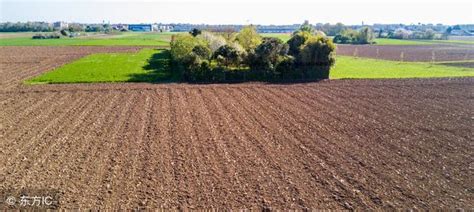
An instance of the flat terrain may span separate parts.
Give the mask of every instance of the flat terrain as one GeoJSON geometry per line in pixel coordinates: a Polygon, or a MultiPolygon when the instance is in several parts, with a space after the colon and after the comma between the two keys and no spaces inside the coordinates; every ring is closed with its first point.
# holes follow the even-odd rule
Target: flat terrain
{"type": "Polygon", "coordinates": [[[404,62],[384,60],[380,60],[368,58],[344,56],[338,55],[336,61],[336,65],[331,69],[330,76],[331,79],[365,79],[404,78],[428,78],[451,77],[474,77],[474,67],[468,61],[460,62],[459,61],[453,62],[434,63],[426,62],[404,62]]]}
{"type": "Polygon", "coordinates": [[[56,83],[84,83],[88,82],[92,83],[103,82],[160,82],[173,80],[169,65],[169,54],[167,50],[161,50],[146,48],[137,52],[115,53],[99,53],[90,55],[39,76],[32,79],[27,80],[26,83],[33,84],[56,83]]]}
{"type": "Polygon", "coordinates": [[[135,52],[138,48],[60,47],[28,47],[11,49],[3,47],[0,51],[0,193],[22,187],[33,189],[44,188],[60,190],[60,206],[67,208],[117,207],[128,208],[146,207],[153,208],[315,208],[333,209],[448,208],[473,208],[472,160],[474,151],[473,138],[473,100],[474,78],[406,80],[336,80],[314,83],[281,85],[271,84],[199,85],[175,84],[121,84],[23,85],[23,80],[93,52],[135,52]]]}
{"type": "Polygon", "coordinates": [[[364,45],[338,45],[336,51],[338,55],[365,57],[386,60],[421,62],[430,62],[434,59],[435,62],[446,61],[453,61],[474,60],[474,45],[457,45],[388,45],[384,46],[364,45]],[[401,56],[403,52],[403,57],[401,56]]]}
{"type": "Polygon", "coordinates": [[[171,36],[174,33],[163,33],[149,32],[151,33],[144,32],[140,33],[130,32],[119,32],[121,33],[106,34],[90,33],[86,33],[86,35],[72,38],[64,37],[63,36],[59,39],[32,39],[32,34],[39,34],[37,33],[0,33],[0,46],[155,46],[168,47],[171,36]]]}

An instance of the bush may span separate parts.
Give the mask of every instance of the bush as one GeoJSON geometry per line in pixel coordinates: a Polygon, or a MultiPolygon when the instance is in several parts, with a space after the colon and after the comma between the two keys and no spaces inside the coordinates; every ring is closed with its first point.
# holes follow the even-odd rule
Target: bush
{"type": "Polygon", "coordinates": [[[295,56],[299,55],[300,49],[301,46],[312,36],[310,32],[303,31],[299,31],[295,33],[294,33],[292,37],[287,41],[287,43],[289,46],[289,54],[295,56]]]}
{"type": "Polygon", "coordinates": [[[315,36],[306,41],[304,45],[301,48],[301,63],[306,66],[319,66],[323,65],[326,66],[330,66],[334,65],[335,61],[335,46],[332,41],[324,37],[315,36]]]}
{"type": "Polygon", "coordinates": [[[53,33],[48,35],[42,34],[37,34],[33,36],[32,35],[32,39],[59,39],[60,37],[60,35],[56,33],[53,33]]]}
{"type": "MultiPolygon", "coordinates": [[[[171,43],[171,54],[173,69],[180,72],[183,80],[190,82],[221,82],[255,80],[285,80],[302,79],[311,80],[321,78],[328,78],[329,74],[329,69],[335,62],[335,45],[322,34],[318,34],[314,31],[302,30],[294,33],[291,39],[286,44],[278,38],[263,38],[260,44],[252,47],[256,43],[244,42],[242,37],[246,32],[239,35],[233,40],[225,41],[221,36],[215,35],[209,32],[202,32],[199,36],[183,35],[173,36],[171,43]],[[247,49],[241,45],[245,45],[247,49]]],[[[247,42],[253,39],[246,39],[254,36],[244,36],[247,42]]]]}
{"type": "Polygon", "coordinates": [[[350,29],[344,30],[339,34],[334,37],[333,40],[334,43],[345,44],[371,44],[375,42],[373,41],[375,37],[375,36],[372,30],[368,27],[364,27],[358,31],[352,30],[350,29]]]}
{"type": "Polygon", "coordinates": [[[70,32],[64,29],[60,30],[61,35],[65,36],[69,36],[70,34],[70,32]]]}
{"type": "Polygon", "coordinates": [[[207,32],[202,32],[201,34],[197,36],[197,38],[202,40],[206,41],[212,53],[213,53],[219,48],[222,46],[227,44],[227,42],[222,36],[211,34],[213,33],[207,32]]]}
{"type": "Polygon", "coordinates": [[[288,44],[283,43],[283,41],[277,38],[264,38],[262,43],[256,48],[254,53],[251,55],[252,59],[250,60],[250,64],[247,64],[254,70],[268,72],[274,72],[277,66],[280,59],[279,57],[287,55],[289,49],[288,44]]]}
{"type": "Polygon", "coordinates": [[[238,65],[241,59],[240,56],[239,51],[235,48],[229,45],[226,45],[222,46],[214,52],[213,57],[213,59],[216,59],[219,65],[223,65],[227,67],[230,65],[238,65]]]}
{"type": "Polygon", "coordinates": [[[262,38],[258,33],[255,26],[246,26],[238,33],[236,37],[236,41],[247,51],[254,49],[262,42],[262,38]]]}
{"type": "Polygon", "coordinates": [[[200,44],[201,45],[196,45],[192,50],[192,52],[198,56],[202,59],[206,59],[206,60],[210,58],[212,53],[211,52],[210,48],[206,45],[200,44]]]}
{"type": "Polygon", "coordinates": [[[195,37],[201,34],[202,32],[202,31],[196,28],[195,28],[189,32],[193,37],[195,37]]]}
{"type": "Polygon", "coordinates": [[[171,44],[171,55],[174,60],[180,60],[189,55],[193,50],[195,46],[202,45],[206,45],[206,43],[202,40],[194,37],[190,35],[177,35],[172,39],[171,44]]]}

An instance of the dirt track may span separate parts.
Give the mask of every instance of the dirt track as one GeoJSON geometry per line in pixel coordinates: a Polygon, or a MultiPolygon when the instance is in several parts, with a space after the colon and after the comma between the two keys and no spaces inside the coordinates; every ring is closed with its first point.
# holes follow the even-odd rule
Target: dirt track
{"type": "MultiPolygon", "coordinates": [[[[284,85],[249,84],[225,85],[132,84],[58,85],[26,86],[19,84],[20,79],[47,70],[37,64],[48,64],[50,60],[46,58],[24,66],[2,64],[1,75],[9,74],[11,80],[1,77],[0,105],[0,192],[23,187],[57,189],[61,193],[60,206],[67,208],[117,207],[128,208],[144,207],[155,208],[296,208],[345,209],[356,208],[458,208],[470,209],[474,208],[473,187],[473,99],[474,79],[331,81],[316,83],[284,85]]],[[[20,49],[7,57],[34,52],[29,49],[23,53],[20,49]]],[[[66,55],[78,50],[71,47],[63,49],[66,55]]]]}

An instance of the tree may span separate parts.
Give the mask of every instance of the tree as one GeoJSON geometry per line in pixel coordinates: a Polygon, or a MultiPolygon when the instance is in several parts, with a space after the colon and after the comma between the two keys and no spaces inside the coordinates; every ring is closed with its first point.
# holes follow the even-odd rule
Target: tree
{"type": "Polygon", "coordinates": [[[194,47],[200,45],[207,45],[203,40],[195,38],[190,35],[176,35],[172,41],[171,44],[171,55],[173,59],[178,61],[182,59],[187,55],[188,55],[192,52],[193,52],[194,47]]]}
{"type": "Polygon", "coordinates": [[[257,31],[255,26],[250,25],[243,28],[241,30],[237,35],[236,37],[236,41],[247,51],[254,49],[262,42],[262,38],[257,31]]]}
{"type": "Polygon", "coordinates": [[[367,27],[365,27],[360,30],[359,30],[357,38],[359,44],[368,44],[373,43],[374,37],[375,37],[373,32],[371,28],[367,27]]]}
{"type": "Polygon", "coordinates": [[[249,65],[255,70],[256,69],[268,72],[273,72],[276,68],[281,60],[281,58],[287,55],[289,50],[289,46],[280,39],[276,38],[263,38],[263,42],[256,48],[254,53],[251,56],[252,58],[249,65]]]}
{"type": "Polygon", "coordinates": [[[227,43],[227,41],[221,36],[212,34],[212,33],[205,31],[204,31],[199,35],[196,37],[199,39],[204,40],[207,42],[210,49],[212,53],[222,46],[226,45],[227,43]]]}
{"type": "Polygon", "coordinates": [[[332,41],[327,38],[318,36],[313,36],[305,42],[305,43],[301,48],[301,61],[302,65],[307,66],[330,66],[334,65],[335,61],[335,50],[336,46],[334,45],[332,41]]]}
{"type": "Polygon", "coordinates": [[[314,29],[312,25],[308,23],[310,22],[308,20],[304,20],[306,21],[300,26],[299,31],[310,32],[308,33],[313,33],[314,29]]]}
{"type": "Polygon", "coordinates": [[[239,52],[233,47],[229,45],[223,45],[225,46],[221,46],[213,55],[213,59],[216,59],[220,65],[223,65],[227,67],[230,65],[237,65],[240,59],[239,54],[239,52]]]}
{"type": "Polygon", "coordinates": [[[295,56],[297,56],[298,55],[300,51],[300,47],[312,36],[310,32],[304,31],[297,31],[287,42],[287,43],[289,46],[289,54],[295,56]]]}
{"type": "Polygon", "coordinates": [[[195,28],[193,29],[189,32],[193,37],[195,37],[201,34],[203,32],[199,29],[195,28]]]}
{"type": "Polygon", "coordinates": [[[200,45],[196,45],[192,50],[193,53],[202,59],[209,59],[211,55],[211,51],[207,45],[206,45],[198,44],[200,45]]]}

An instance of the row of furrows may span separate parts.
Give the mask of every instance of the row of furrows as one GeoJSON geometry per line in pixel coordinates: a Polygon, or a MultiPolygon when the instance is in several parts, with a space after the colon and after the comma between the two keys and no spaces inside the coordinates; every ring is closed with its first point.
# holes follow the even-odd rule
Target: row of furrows
{"type": "MultiPolygon", "coordinates": [[[[446,131],[433,131],[445,127],[436,116],[450,110],[448,102],[425,98],[417,99],[395,97],[408,91],[388,86],[389,96],[379,95],[380,89],[357,90],[372,98],[343,98],[352,93],[343,87],[303,85],[290,87],[248,86],[224,88],[217,86],[163,88],[127,91],[67,92],[26,93],[16,96],[2,95],[2,104],[7,105],[1,127],[1,150],[0,179],[4,179],[3,188],[32,186],[56,188],[63,192],[62,201],[65,205],[81,207],[136,207],[193,208],[216,207],[333,208],[377,208],[391,206],[427,207],[431,205],[469,205],[465,187],[470,175],[456,172],[463,170],[459,163],[468,161],[472,154],[468,130],[446,131]],[[446,173],[458,178],[449,180],[446,173]],[[439,171],[445,165],[453,166],[439,171]]],[[[446,121],[453,122],[460,116],[469,113],[469,108],[455,107],[446,121]]],[[[469,127],[469,122],[454,123],[463,128],[469,127]]],[[[425,89],[418,89],[422,95],[429,95],[425,89]]]]}

